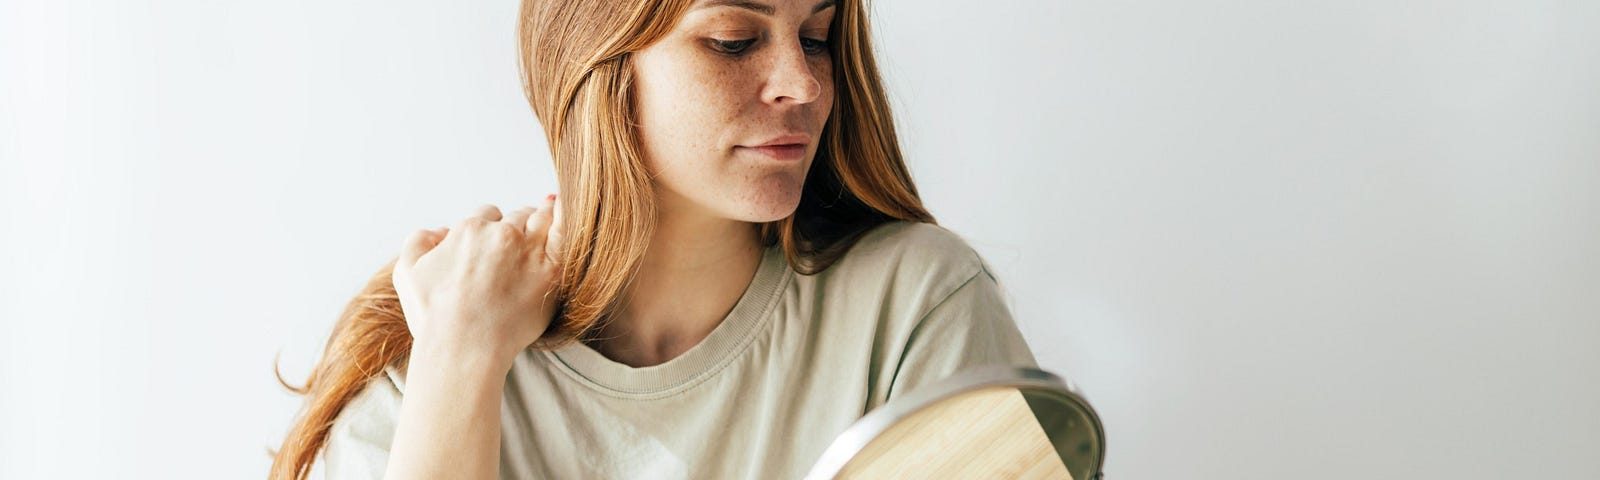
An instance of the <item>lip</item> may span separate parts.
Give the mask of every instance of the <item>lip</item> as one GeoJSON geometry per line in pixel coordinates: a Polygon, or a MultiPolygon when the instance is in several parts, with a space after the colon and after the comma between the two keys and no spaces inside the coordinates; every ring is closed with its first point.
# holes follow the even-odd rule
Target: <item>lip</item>
{"type": "Polygon", "coordinates": [[[791,134],[774,138],[757,145],[740,145],[735,148],[751,151],[775,160],[788,161],[799,160],[804,157],[811,136],[791,134]]]}
{"type": "Polygon", "coordinates": [[[775,160],[786,161],[794,161],[803,158],[806,152],[806,144],[783,144],[781,145],[767,145],[751,147],[737,147],[737,149],[742,149],[756,153],[770,158],[775,160]]]}

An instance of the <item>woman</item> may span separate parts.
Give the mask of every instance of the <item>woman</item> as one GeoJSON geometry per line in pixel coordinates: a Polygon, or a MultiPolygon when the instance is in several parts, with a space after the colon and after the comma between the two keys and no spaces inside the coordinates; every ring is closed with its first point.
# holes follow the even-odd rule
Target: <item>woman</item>
{"type": "Polygon", "coordinates": [[[833,438],[861,415],[897,394],[977,364],[1035,365],[988,267],[960,237],[933,224],[904,166],[870,46],[864,6],[857,0],[524,0],[519,25],[525,90],[549,140],[561,191],[538,207],[503,213],[487,205],[450,229],[417,232],[346,309],[305,388],[307,407],[274,459],[273,478],[304,478],[320,453],[330,478],[791,478],[802,476],[833,438]]]}

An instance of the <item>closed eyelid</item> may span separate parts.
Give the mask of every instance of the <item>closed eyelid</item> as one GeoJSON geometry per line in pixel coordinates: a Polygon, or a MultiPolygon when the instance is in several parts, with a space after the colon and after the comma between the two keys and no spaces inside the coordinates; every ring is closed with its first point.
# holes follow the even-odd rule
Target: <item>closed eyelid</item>
{"type": "Polygon", "coordinates": [[[726,40],[739,39],[745,39],[754,38],[762,36],[761,32],[757,30],[741,29],[717,29],[709,32],[708,35],[712,37],[726,40]]]}

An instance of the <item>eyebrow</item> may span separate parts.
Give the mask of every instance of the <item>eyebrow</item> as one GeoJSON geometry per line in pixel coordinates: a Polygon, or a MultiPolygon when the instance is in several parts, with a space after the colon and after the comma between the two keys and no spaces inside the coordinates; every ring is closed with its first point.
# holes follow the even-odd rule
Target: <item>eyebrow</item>
{"type": "MultiPolygon", "coordinates": [[[[706,0],[694,8],[696,9],[723,6],[735,7],[744,9],[770,16],[775,15],[776,11],[774,7],[768,4],[749,0],[706,0]]],[[[835,0],[824,0],[812,8],[811,13],[814,14],[836,5],[835,0]]]]}

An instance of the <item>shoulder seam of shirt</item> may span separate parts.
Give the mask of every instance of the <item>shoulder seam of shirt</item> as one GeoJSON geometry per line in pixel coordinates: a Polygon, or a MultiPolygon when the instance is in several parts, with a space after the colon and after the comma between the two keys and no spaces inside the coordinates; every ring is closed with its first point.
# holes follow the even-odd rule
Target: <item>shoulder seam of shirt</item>
{"type": "MultiPolygon", "coordinates": [[[[955,294],[965,288],[982,274],[988,274],[986,266],[980,263],[978,270],[969,276],[955,288],[946,294],[930,308],[921,314],[908,333],[905,344],[900,351],[895,366],[894,371],[889,380],[889,397],[894,397],[893,387],[903,369],[907,351],[930,315],[955,296],[955,294]]],[[[993,278],[992,274],[988,275],[993,278]]]]}

